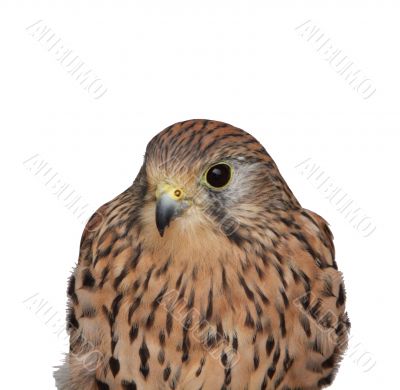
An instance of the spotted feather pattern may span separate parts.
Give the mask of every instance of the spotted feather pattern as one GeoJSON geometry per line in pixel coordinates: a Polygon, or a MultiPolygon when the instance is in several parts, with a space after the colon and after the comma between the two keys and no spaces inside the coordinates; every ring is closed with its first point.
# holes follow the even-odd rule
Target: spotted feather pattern
{"type": "Polygon", "coordinates": [[[58,388],[64,390],[127,390],[142,389],[307,390],[320,389],[332,383],[346,345],[349,323],[345,310],[345,287],[336,263],[332,235],[326,222],[315,213],[302,208],[281,176],[274,162],[262,146],[248,133],[225,123],[203,120],[191,120],[170,126],[152,139],[147,148],[143,166],[131,187],[98,210],[89,221],[83,233],[78,263],[69,281],[67,326],[70,337],[70,349],[64,365],[55,373],[58,388]],[[173,182],[187,190],[193,205],[167,229],[161,238],[155,226],[155,193],[157,184],[162,181],[173,182]],[[229,160],[235,168],[233,184],[226,191],[214,192],[201,186],[199,179],[206,168],[215,162],[229,160]]]}

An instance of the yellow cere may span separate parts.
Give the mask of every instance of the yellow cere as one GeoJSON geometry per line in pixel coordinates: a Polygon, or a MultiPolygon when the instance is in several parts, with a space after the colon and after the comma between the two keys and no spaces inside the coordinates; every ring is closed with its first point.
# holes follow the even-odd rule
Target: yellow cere
{"type": "Polygon", "coordinates": [[[182,189],[167,183],[164,183],[157,188],[157,190],[156,194],[157,198],[164,194],[168,194],[173,200],[179,200],[183,198],[185,193],[182,189]]]}

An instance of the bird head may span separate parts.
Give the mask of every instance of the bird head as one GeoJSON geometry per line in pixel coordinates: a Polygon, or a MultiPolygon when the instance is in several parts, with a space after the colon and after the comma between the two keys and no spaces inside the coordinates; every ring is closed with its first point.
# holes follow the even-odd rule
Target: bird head
{"type": "Polygon", "coordinates": [[[223,238],[239,243],[255,233],[254,227],[262,228],[262,215],[267,210],[296,207],[298,203],[286,185],[275,164],[263,147],[254,137],[242,130],[221,122],[202,120],[191,120],[170,126],[152,139],[147,146],[144,163],[139,177],[144,183],[145,204],[142,219],[150,234],[157,231],[160,240],[178,242],[193,237],[200,238],[207,234],[207,240],[211,239],[211,235],[217,239],[223,238]]]}

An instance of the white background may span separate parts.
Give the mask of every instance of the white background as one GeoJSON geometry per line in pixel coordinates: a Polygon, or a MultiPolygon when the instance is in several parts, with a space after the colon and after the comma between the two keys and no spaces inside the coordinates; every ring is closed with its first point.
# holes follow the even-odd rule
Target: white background
{"type": "Polygon", "coordinates": [[[0,86],[1,100],[2,254],[1,279],[2,389],[53,389],[52,368],[68,348],[63,333],[67,278],[77,258],[79,241],[84,222],[95,209],[128,187],[138,171],[147,142],[160,130],[175,122],[192,118],[205,118],[225,121],[249,131],[264,144],[302,205],[317,212],[329,221],[335,236],[338,263],[345,276],[348,295],[348,309],[352,322],[352,340],[333,389],[361,388],[366,389],[394,388],[398,382],[398,321],[399,255],[398,251],[399,149],[399,116],[400,64],[398,39],[400,35],[399,8],[395,1],[223,1],[85,1],[60,3],[56,1],[3,1],[0,10],[1,58],[0,86]],[[88,93],[28,27],[40,20],[100,78],[107,91],[99,100],[88,93]],[[368,100],[354,89],[323,56],[314,43],[295,28],[309,20],[320,30],[374,86],[376,91],[368,100]],[[307,177],[310,164],[314,164],[324,178],[342,190],[377,228],[366,238],[327,197],[323,182],[307,177]],[[87,207],[80,218],[57,193],[57,185],[67,184],[87,207]],[[38,172],[26,161],[33,158],[47,162],[48,177],[38,172]],[[55,173],[57,182],[45,183],[55,173]]]}

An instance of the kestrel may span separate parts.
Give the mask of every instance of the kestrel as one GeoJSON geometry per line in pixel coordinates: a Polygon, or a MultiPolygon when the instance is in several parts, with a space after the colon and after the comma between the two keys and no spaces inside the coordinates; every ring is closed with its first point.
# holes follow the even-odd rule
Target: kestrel
{"type": "Polygon", "coordinates": [[[324,219],[301,206],[280,174],[275,163],[260,143],[245,131],[221,122],[204,120],[191,120],[172,125],[155,136],[148,144],[142,168],[131,187],[111,201],[99,208],[89,221],[83,233],[78,263],[70,279],[68,290],[69,302],[67,326],[70,337],[70,349],[65,363],[55,374],[58,390],[132,390],[136,389],[223,390],[319,390],[332,382],[347,343],[349,323],[345,308],[345,291],[342,277],[337,267],[331,233],[324,219]]]}

